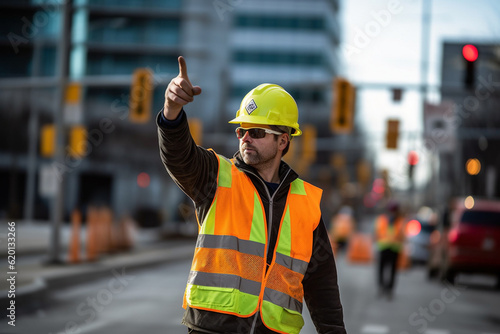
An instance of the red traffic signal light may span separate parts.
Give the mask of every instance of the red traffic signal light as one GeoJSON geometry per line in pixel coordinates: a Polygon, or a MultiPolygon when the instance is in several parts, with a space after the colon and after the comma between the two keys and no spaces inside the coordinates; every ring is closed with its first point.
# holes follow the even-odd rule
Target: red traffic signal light
{"type": "Polygon", "coordinates": [[[411,166],[417,165],[417,164],[419,160],[419,156],[417,152],[413,150],[411,151],[409,151],[407,158],[409,165],[413,165],[411,166]]]}
{"type": "Polygon", "coordinates": [[[472,62],[476,61],[478,57],[478,52],[477,48],[474,45],[470,44],[466,44],[462,49],[462,54],[465,60],[472,62]]]}
{"type": "Polygon", "coordinates": [[[462,53],[465,64],[465,69],[464,84],[465,88],[470,89],[474,88],[476,72],[476,61],[478,58],[478,51],[477,47],[471,44],[465,44],[462,49],[462,53]]]}

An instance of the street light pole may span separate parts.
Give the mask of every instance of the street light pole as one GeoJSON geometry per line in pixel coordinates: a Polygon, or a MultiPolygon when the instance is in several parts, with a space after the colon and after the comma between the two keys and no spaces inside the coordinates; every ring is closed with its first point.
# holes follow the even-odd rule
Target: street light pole
{"type": "MultiPolygon", "coordinates": [[[[36,179],[37,155],[37,141],[39,133],[39,112],[38,104],[35,100],[39,92],[37,88],[30,88],[30,116],[28,124],[28,134],[29,132],[28,141],[28,152],[27,175],[26,193],[24,207],[24,219],[29,222],[33,220],[34,216],[35,185],[36,179]]],[[[33,64],[32,77],[38,77],[40,74],[40,64],[42,47],[44,43],[38,39],[34,41],[34,47],[33,64]]]]}
{"type": "Polygon", "coordinates": [[[53,199],[51,216],[52,226],[51,241],[48,264],[59,264],[63,262],[59,259],[60,251],[60,226],[63,218],[64,202],[64,188],[65,172],[59,168],[64,165],[65,141],[64,109],[65,99],[65,94],[68,78],[68,67],[70,45],[71,29],[72,0],[66,0],[61,5],[62,12],[61,39],[58,50],[57,63],[57,84],[55,100],[56,105],[54,118],[56,129],[56,141],[55,160],[52,167],[57,175],[57,181],[56,194],[53,199]]]}
{"type": "MultiPolygon", "coordinates": [[[[420,64],[421,76],[421,121],[425,126],[425,107],[427,99],[428,91],[429,54],[430,52],[430,33],[432,0],[422,0],[422,11],[421,34],[421,60],[420,64]]],[[[415,193],[415,182],[412,178],[410,186],[411,202],[416,204],[415,193]]],[[[432,156],[429,162],[431,172],[434,173],[433,162],[434,153],[431,153],[432,156]]],[[[432,182],[431,188],[432,186],[433,188],[431,192],[434,197],[436,197],[436,182],[432,182]]],[[[431,176],[435,178],[435,175],[431,176]]],[[[434,198],[430,200],[436,200],[434,198]]]]}

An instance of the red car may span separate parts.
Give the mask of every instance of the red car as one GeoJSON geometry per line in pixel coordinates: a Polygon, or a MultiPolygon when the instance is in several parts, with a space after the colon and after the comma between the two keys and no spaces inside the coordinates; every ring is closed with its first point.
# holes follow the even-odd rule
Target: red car
{"type": "Polygon", "coordinates": [[[474,200],[471,196],[466,199],[458,199],[450,213],[449,227],[445,225],[434,237],[433,255],[430,261],[429,276],[439,273],[440,278],[453,283],[458,273],[468,273],[491,274],[497,276],[497,287],[500,287],[500,200],[474,200]]]}

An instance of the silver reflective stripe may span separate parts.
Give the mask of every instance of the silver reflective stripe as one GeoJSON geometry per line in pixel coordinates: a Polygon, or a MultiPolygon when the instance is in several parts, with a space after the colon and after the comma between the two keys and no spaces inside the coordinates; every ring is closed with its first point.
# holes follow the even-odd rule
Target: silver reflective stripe
{"type": "Polygon", "coordinates": [[[303,275],[305,274],[308,266],[308,263],[302,260],[292,258],[292,257],[276,252],[276,263],[277,263],[295,272],[299,273],[303,275]]]}
{"type": "Polygon", "coordinates": [[[297,312],[302,313],[302,308],[303,306],[301,302],[293,298],[286,294],[269,288],[265,288],[264,295],[264,299],[274,304],[297,312]]]}
{"type": "Polygon", "coordinates": [[[191,271],[188,278],[188,284],[192,284],[196,285],[237,289],[242,292],[257,296],[259,296],[260,292],[261,284],[257,282],[239,277],[239,276],[227,274],[220,274],[208,273],[196,271],[191,271]]]}
{"type": "Polygon", "coordinates": [[[196,246],[198,248],[212,248],[227,249],[236,250],[242,253],[264,257],[265,245],[254,241],[244,240],[238,238],[234,236],[226,235],[219,235],[199,234],[196,246]]]}

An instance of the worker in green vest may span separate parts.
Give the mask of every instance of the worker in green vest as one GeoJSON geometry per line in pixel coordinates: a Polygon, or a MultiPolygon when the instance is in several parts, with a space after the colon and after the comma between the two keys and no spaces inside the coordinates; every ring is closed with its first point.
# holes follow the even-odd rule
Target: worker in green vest
{"type": "Polygon", "coordinates": [[[391,200],[387,205],[385,214],[380,215],[375,222],[375,229],[376,241],[379,254],[378,261],[378,274],[379,296],[385,295],[392,300],[396,277],[398,259],[402,250],[405,237],[404,232],[404,217],[401,215],[399,203],[395,201],[391,200]]]}

